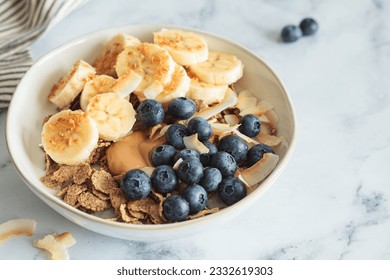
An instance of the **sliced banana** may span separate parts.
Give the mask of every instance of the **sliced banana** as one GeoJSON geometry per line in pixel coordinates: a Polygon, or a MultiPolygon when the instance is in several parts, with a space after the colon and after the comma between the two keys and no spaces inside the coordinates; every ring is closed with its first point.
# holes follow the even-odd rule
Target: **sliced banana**
{"type": "Polygon", "coordinates": [[[119,97],[127,97],[138,87],[142,80],[142,76],[138,75],[135,71],[129,70],[126,72],[117,79],[116,82],[112,87],[110,91],[113,92],[117,93],[119,97]]]}
{"type": "Polygon", "coordinates": [[[49,119],[43,126],[41,137],[43,148],[48,155],[56,162],[60,164],[76,165],[86,161],[98,143],[99,136],[97,127],[94,121],[86,114],[82,110],[72,111],[68,109],[59,112],[49,118],[49,119]]]}
{"type": "Polygon", "coordinates": [[[202,81],[206,83],[213,84],[231,84],[236,82],[242,77],[243,73],[243,65],[241,61],[235,56],[230,54],[218,52],[209,52],[208,60],[204,62],[194,65],[189,66],[189,70],[194,74],[202,81]]]}
{"type": "Polygon", "coordinates": [[[117,60],[117,57],[126,47],[141,43],[139,39],[130,35],[122,33],[119,33],[113,37],[107,42],[106,42],[98,55],[92,65],[96,68],[97,74],[101,75],[103,74],[111,76],[116,77],[115,65],[117,60]]]}
{"type": "Polygon", "coordinates": [[[170,83],[165,86],[164,87],[162,92],[158,95],[157,95],[155,99],[164,105],[166,105],[176,98],[183,97],[185,97],[190,87],[190,79],[187,74],[184,68],[180,65],[176,64],[175,70],[172,76],[172,79],[170,83]]]}
{"type": "MultiPolygon", "coordinates": [[[[175,67],[175,63],[170,55],[166,50],[155,44],[147,43],[143,43],[128,47],[118,55],[116,66],[115,65],[116,71],[119,77],[132,70],[142,77],[142,80],[134,92],[142,92],[150,86],[155,86],[157,82],[162,85],[168,84],[171,80],[175,67]]],[[[160,86],[160,93],[164,89],[160,86]]]]}
{"type": "Polygon", "coordinates": [[[116,84],[116,79],[112,78],[111,76],[105,75],[98,75],[93,79],[89,81],[85,84],[84,88],[80,96],[80,105],[81,109],[85,111],[89,102],[92,98],[98,94],[108,92],[110,92],[112,87],[116,84]]]}
{"type": "Polygon", "coordinates": [[[94,68],[86,62],[82,60],[78,60],[73,66],[66,76],[63,76],[52,88],[50,93],[48,97],[49,101],[55,104],[58,108],[62,109],[69,105],[77,96],[82,90],[86,83],[93,78],[96,72],[94,68]]]}
{"type": "Polygon", "coordinates": [[[206,61],[208,57],[208,48],[206,40],[200,35],[185,31],[173,29],[162,29],[161,31],[154,33],[154,43],[168,50],[168,51],[176,62],[181,65],[185,66],[197,64],[206,61]]]}
{"type": "Polygon", "coordinates": [[[222,101],[224,99],[228,86],[227,84],[222,85],[210,84],[200,81],[196,78],[192,78],[191,81],[189,90],[186,96],[196,101],[202,101],[209,105],[214,103],[218,103],[222,101]]]}
{"type": "Polygon", "coordinates": [[[115,141],[128,134],[131,130],[136,120],[135,116],[136,112],[133,108],[132,104],[124,99],[119,97],[116,93],[111,92],[109,93],[105,93],[99,94],[92,98],[87,106],[86,113],[96,122],[99,135],[101,139],[109,141],[115,141]]]}

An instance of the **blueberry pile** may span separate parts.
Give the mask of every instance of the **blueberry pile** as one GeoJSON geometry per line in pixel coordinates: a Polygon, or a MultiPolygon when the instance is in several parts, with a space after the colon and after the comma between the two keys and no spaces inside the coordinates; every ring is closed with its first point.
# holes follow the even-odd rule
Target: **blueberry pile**
{"type": "MultiPolygon", "coordinates": [[[[229,135],[219,139],[217,146],[209,141],[212,135],[212,129],[209,123],[202,117],[193,117],[196,110],[195,104],[190,98],[177,98],[169,104],[165,113],[162,105],[154,100],[142,101],[137,109],[137,120],[146,126],[153,126],[165,120],[172,122],[165,135],[166,143],[155,147],[150,154],[150,160],[155,168],[150,177],[140,169],[133,169],[125,173],[120,185],[126,197],[132,200],[146,198],[152,189],[166,197],[163,203],[163,213],[166,219],[171,222],[177,222],[185,220],[189,215],[193,215],[206,208],[210,193],[215,193],[219,196],[220,200],[227,205],[232,205],[246,196],[247,192],[245,184],[234,175],[238,167],[247,167],[251,166],[261,159],[264,153],[273,152],[272,148],[263,144],[259,144],[249,148],[246,142],[236,135],[229,135]],[[208,153],[199,154],[197,151],[186,148],[183,137],[198,134],[198,139],[209,149],[208,153]],[[178,120],[189,120],[186,125],[174,122],[178,120]],[[173,170],[173,165],[181,158],[182,162],[173,170]]],[[[242,117],[240,121],[239,131],[249,137],[254,137],[260,132],[261,122],[257,116],[248,114],[242,117]]]]}
{"type": "Polygon", "coordinates": [[[305,18],[300,22],[299,26],[293,25],[288,25],[283,28],[281,32],[281,38],[283,42],[288,43],[294,42],[301,38],[303,36],[308,36],[313,35],[317,32],[318,28],[318,24],[314,19],[310,18],[305,18]]]}

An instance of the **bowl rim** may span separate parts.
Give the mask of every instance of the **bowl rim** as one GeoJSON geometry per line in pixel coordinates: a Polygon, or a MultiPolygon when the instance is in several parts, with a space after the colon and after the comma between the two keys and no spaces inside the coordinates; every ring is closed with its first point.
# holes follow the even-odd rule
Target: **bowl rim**
{"type": "MultiPolygon", "coordinates": [[[[227,38],[210,32],[185,26],[165,24],[134,24],[130,25],[122,25],[114,27],[106,28],[87,33],[61,44],[43,55],[37,59],[25,74],[19,83],[14,93],[9,106],[6,117],[6,145],[11,159],[18,173],[27,185],[38,197],[42,196],[46,198],[51,202],[65,210],[70,212],[76,216],[102,225],[121,229],[137,231],[154,231],[167,230],[187,227],[217,219],[222,216],[227,216],[231,213],[234,213],[236,209],[249,207],[255,200],[271,186],[288,164],[296,145],[296,114],[293,104],[284,84],[276,72],[268,65],[263,58],[246,47],[227,38]],[[30,74],[42,63],[63,50],[90,38],[106,32],[111,33],[125,32],[124,30],[133,28],[148,29],[159,29],[163,28],[174,29],[179,29],[215,38],[222,43],[227,43],[243,51],[264,65],[280,87],[291,111],[292,136],[285,154],[282,160],[280,160],[272,172],[260,183],[260,187],[256,188],[251,194],[234,204],[218,211],[212,214],[194,219],[174,223],[158,224],[133,224],[108,220],[97,216],[86,213],[71,206],[43,189],[36,186],[23,172],[18,165],[18,161],[15,156],[14,147],[12,143],[12,133],[10,125],[11,119],[14,109],[17,105],[16,101],[20,94],[19,89],[30,74]]],[[[52,209],[58,211],[49,204],[52,209]]]]}

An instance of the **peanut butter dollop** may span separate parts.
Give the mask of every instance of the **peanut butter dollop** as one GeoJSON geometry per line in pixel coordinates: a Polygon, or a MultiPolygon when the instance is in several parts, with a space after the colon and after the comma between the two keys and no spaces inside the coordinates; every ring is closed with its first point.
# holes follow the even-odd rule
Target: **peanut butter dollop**
{"type": "Polygon", "coordinates": [[[121,174],[129,170],[138,168],[139,169],[148,166],[152,166],[149,155],[153,148],[164,143],[166,138],[162,137],[154,141],[150,140],[145,132],[140,131],[136,131],[117,142],[113,143],[108,149],[106,154],[107,156],[108,166],[112,174],[117,175],[121,174]]]}

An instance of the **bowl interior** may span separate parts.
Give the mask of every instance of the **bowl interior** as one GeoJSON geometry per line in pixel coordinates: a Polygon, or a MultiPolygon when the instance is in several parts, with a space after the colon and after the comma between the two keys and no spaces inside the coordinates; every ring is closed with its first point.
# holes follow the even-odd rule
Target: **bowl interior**
{"type": "MultiPolygon", "coordinates": [[[[97,54],[102,44],[111,37],[120,32],[131,34],[145,42],[153,42],[153,33],[161,29],[162,25],[139,25],[108,29],[84,36],[54,50],[37,61],[26,74],[18,86],[8,111],[6,134],[8,148],[12,159],[20,174],[32,191],[40,197],[54,209],[80,225],[107,235],[123,238],[134,238],[129,229],[139,230],[149,227],[110,222],[91,216],[73,208],[54,196],[53,191],[43,185],[39,180],[44,174],[44,155],[40,147],[40,134],[44,118],[50,114],[56,112],[55,106],[46,100],[52,85],[63,75],[68,71],[76,60],[81,59],[91,63],[97,54]],[[106,226],[117,228],[113,231],[107,231],[106,226]]],[[[260,99],[266,100],[272,104],[280,119],[278,125],[278,135],[284,138],[284,143],[278,151],[280,158],[278,165],[268,178],[263,181],[258,189],[238,203],[215,214],[191,221],[174,224],[152,226],[157,230],[174,228],[197,224],[204,220],[223,219],[244,206],[264,191],[284,168],[291,154],[295,140],[295,117],[293,107],[284,87],[279,79],[271,69],[258,57],[246,49],[222,38],[203,32],[195,30],[206,38],[210,49],[235,54],[244,63],[244,76],[236,85],[237,93],[241,90],[249,90],[260,99]]],[[[172,26],[163,26],[170,29],[172,26]]]]}

